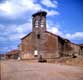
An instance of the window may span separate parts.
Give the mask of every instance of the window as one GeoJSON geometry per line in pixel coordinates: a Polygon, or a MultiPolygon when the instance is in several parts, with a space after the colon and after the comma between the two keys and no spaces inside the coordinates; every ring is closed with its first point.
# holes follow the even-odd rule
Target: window
{"type": "Polygon", "coordinates": [[[37,39],[40,39],[40,34],[37,34],[37,39]]]}
{"type": "Polygon", "coordinates": [[[40,27],[44,27],[44,20],[42,18],[40,21],[40,27]]]}
{"type": "Polygon", "coordinates": [[[36,20],[35,23],[35,27],[38,27],[38,20],[36,20]]]}

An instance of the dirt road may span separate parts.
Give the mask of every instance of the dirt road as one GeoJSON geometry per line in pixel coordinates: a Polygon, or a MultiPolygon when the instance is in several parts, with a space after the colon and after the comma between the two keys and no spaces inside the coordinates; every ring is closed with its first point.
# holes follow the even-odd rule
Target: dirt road
{"type": "Polygon", "coordinates": [[[58,64],[44,63],[29,63],[26,61],[18,61],[11,60],[7,61],[4,61],[0,62],[1,66],[1,80],[83,80],[83,68],[81,67],[70,66],[58,64]]]}

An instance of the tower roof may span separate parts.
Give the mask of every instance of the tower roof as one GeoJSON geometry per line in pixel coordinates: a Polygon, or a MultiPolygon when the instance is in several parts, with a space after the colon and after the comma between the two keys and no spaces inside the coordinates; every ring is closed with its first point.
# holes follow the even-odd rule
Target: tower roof
{"type": "Polygon", "coordinates": [[[43,11],[39,11],[35,13],[32,15],[34,17],[38,15],[41,15],[46,16],[47,14],[47,12],[43,11]]]}

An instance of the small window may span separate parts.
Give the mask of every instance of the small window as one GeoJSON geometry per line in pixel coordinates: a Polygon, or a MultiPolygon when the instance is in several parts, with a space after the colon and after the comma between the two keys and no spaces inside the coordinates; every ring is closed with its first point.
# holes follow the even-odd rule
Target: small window
{"type": "Polygon", "coordinates": [[[44,27],[44,20],[42,18],[40,21],[40,27],[44,27]]]}
{"type": "Polygon", "coordinates": [[[40,39],[40,34],[39,35],[38,33],[37,38],[40,39]]]}

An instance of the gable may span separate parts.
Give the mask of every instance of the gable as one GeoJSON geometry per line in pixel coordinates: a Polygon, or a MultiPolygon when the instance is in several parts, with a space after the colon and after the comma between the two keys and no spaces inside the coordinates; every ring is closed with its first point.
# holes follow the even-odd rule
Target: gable
{"type": "Polygon", "coordinates": [[[22,38],[20,39],[23,40],[29,37],[32,33],[31,31],[30,33],[25,36],[22,38]]]}

